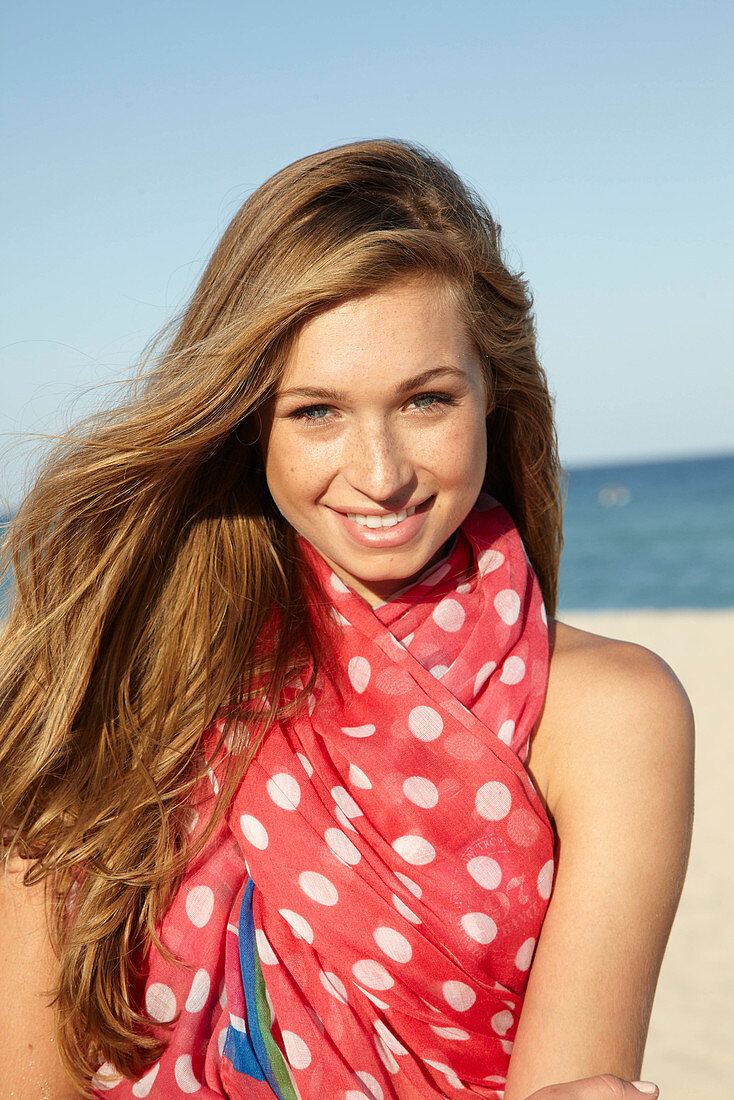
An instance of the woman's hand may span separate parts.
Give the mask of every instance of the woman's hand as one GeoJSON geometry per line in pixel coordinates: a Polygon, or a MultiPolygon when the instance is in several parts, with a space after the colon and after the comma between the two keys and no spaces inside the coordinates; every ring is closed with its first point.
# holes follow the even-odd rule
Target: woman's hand
{"type": "Polygon", "coordinates": [[[640,1100],[644,1097],[655,1098],[659,1093],[658,1087],[650,1082],[629,1082],[608,1073],[570,1082],[546,1086],[532,1093],[526,1100],[640,1100]]]}

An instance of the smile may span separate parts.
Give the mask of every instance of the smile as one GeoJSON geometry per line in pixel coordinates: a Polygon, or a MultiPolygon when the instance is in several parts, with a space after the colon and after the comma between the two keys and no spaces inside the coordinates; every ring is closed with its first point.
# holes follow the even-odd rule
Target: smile
{"type": "Polygon", "coordinates": [[[348,513],[347,518],[361,526],[372,528],[391,527],[395,526],[416,512],[414,506],[395,513],[380,515],[368,515],[348,513]]]}

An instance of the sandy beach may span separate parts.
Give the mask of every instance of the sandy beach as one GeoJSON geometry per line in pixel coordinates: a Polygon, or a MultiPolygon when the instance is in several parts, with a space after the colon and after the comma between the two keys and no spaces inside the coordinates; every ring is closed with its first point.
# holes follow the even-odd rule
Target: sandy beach
{"type": "Polygon", "coordinates": [[[719,610],[579,612],[560,613],[561,620],[598,634],[635,641],[658,653],[673,669],[689,694],[696,718],[697,742],[696,767],[696,813],[693,842],[686,884],[660,976],[642,1077],[659,1083],[662,1100],[731,1100],[734,1096],[734,847],[730,808],[734,793],[734,675],[731,665],[734,648],[734,609],[719,610]]]}

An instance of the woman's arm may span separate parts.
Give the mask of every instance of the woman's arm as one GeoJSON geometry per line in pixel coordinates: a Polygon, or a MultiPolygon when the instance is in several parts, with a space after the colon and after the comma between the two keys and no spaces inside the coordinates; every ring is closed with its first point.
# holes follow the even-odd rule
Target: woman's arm
{"type": "Polygon", "coordinates": [[[0,1094],[18,1100],[76,1100],[81,1095],[71,1084],[58,1056],[55,1034],[55,1016],[48,992],[57,981],[58,965],[48,936],[44,883],[25,888],[21,882],[26,864],[21,859],[9,862],[7,870],[0,864],[0,1094]]]}
{"type": "Polygon", "coordinates": [[[546,706],[532,745],[528,766],[554,820],[559,839],[558,869],[552,898],[535,955],[508,1076],[505,1100],[521,1100],[548,1084],[608,1073],[633,1081],[639,1074],[657,977],[685,875],[690,841],[693,795],[693,720],[687,696],[662,660],[640,647],[599,638],[557,623],[546,706]]]}

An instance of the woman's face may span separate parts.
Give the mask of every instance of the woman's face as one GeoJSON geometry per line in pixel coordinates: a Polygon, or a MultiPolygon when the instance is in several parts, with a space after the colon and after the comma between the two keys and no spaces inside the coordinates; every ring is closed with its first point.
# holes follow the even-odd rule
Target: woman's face
{"type": "Polygon", "coordinates": [[[369,295],[342,303],[305,324],[294,343],[281,384],[264,417],[263,446],[267,481],[274,501],[285,519],[317,549],[339,577],[373,606],[386,599],[440,555],[443,545],[468,514],[481,490],[486,464],[486,392],[479,356],[463,324],[454,295],[446,285],[424,276],[406,278],[369,295]]]}

